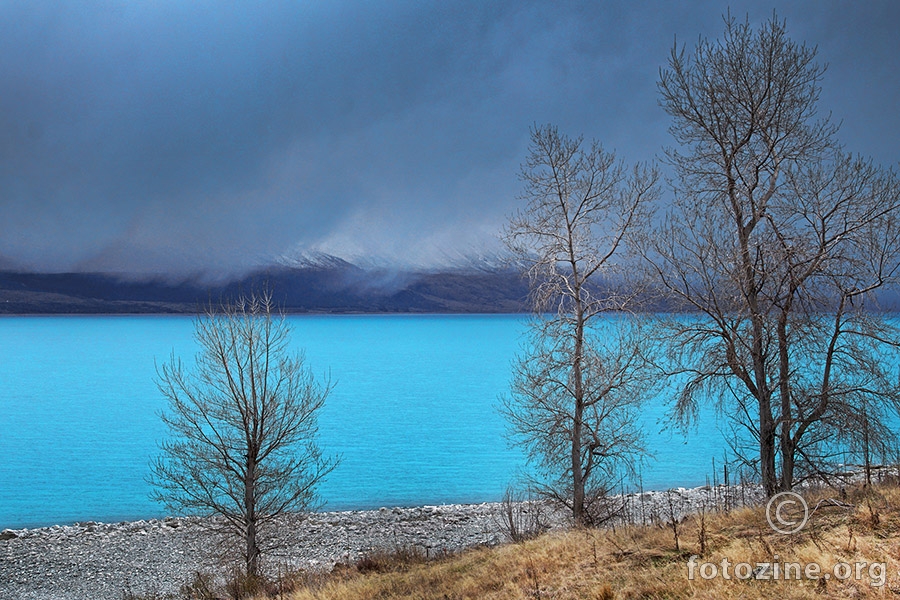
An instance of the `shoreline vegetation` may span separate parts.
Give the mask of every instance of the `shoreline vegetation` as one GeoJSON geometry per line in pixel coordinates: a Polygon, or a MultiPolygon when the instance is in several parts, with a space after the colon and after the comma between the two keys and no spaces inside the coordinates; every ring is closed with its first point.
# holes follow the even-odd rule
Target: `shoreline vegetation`
{"type": "MultiPolygon", "coordinates": [[[[285,515],[277,529],[278,550],[270,554],[264,569],[273,586],[254,598],[281,597],[295,600],[337,598],[604,598],[763,598],[866,597],[886,590],[870,581],[758,581],[688,580],[686,564],[693,555],[707,562],[783,559],[832,563],[857,559],[888,564],[887,589],[900,591],[899,565],[900,491],[895,467],[878,469],[870,487],[858,473],[838,487],[809,487],[803,492],[814,512],[807,529],[790,536],[775,534],[766,523],[765,496],[759,485],[708,486],[632,493],[609,497],[620,516],[597,528],[571,528],[570,517],[539,502],[506,502],[285,515]],[[511,539],[516,526],[520,537],[511,539]]],[[[26,600],[158,600],[202,598],[197,586],[224,591],[235,566],[219,559],[226,554],[207,520],[199,517],[170,518],[116,523],[85,522],[74,525],[3,531],[0,539],[0,590],[3,596],[26,600]]]]}
{"type": "MultiPolygon", "coordinates": [[[[512,547],[550,553],[575,551],[570,547],[583,537],[598,548],[608,547],[612,538],[630,530],[636,536],[679,544],[679,551],[666,548],[641,560],[679,562],[696,543],[699,514],[726,521],[763,510],[765,496],[759,485],[743,484],[637,492],[610,497],[611,507],[622,514],[601,527],[571,530],[568,516],[540,502],[507,502],[315,513],[284,516],[277,528],[277,549],[269,555],[264,569],[272,581],[301,575],[316,586],[333,586],[349,577],[350,585],[364,572],[409,571],[411,561],[424,569],[441,569],[454,560],[474,567],[484,561],[507,559],[512,547]],[[516,528],[526,546],[511,543],[516,528]]],[[[168,518],[116,523],[89,522],[30,529],[4,530],[0,536],[0,589],[11,597],[36,600],[99,600],[184,598],[184,586],[197,585],[197,577],[207,578],[210,585],[224,586],[233,567],[219,558],[227,553],[201,517],[168,518]]],[[[867,499],[869,510],[900,497],[900,491],[888,483],[897,480],[894,468],[877,470],[875,493],[880,499],[867,499]]],[[[511,576],[507,586],[521,586],[520,595],[499,595],[495,597],[537,597],[528,586],[550,589],[556,583],[520,581],[511,576]]],[[[742,535],[715,535],[710,528],[710,546],[739,543],[742,535]]],[[[807,490],[806,494],[848,498],[846,489],[824,488],[807,490]]],[[[635,550],[620,549],[619,563],[633,561],[635,550]]],[[[310,591],[298,593],[297,598],[346,597],[317,595],[310,591]]],[[[441,597],[420,589],[410,597],[441,597]]],[[[604,585],[592,580],[591,586],[604,598],[604,585]]],[[[860,486],[861,474],[845,485],[860,486]]],[[[568,595],[541,594],[540,598],[573,597],[568,595]]],[[[640,577],[652,578],[655,567],[640,577]]],[[[609,558],[599,559],[597,565],[606,565],[609,558]]],[[[859,511],[866,506],[855,501],[859,511]]],[[[763,535],[760,525],[754,535],[763,535]]]]}
{"type": "Polygon", "coordinates": [[[291,600],[358,600],[376,598],[401,598],[421,600],[457,598],[502,599],[562,599],[579,598],[605,600],[669,599],[811,600],[815,598],[879,598],[900,592],[899,514],[896,507],[900,496],[896,478],[871,487],[859,484],[837,490],[829,488],[810,489],[803,493],[812,515],[804,527],[791,535],[778,534],[768,525],[767,504],[690,514],[672,523],[626,524],[615,527],[555,530],[517,544],[508,544],[495,548],[478,548],[439,560],[419,564],[401,555],[373,567],[369,563],[319,578],[306,576],[281,597],[291,600]]]}

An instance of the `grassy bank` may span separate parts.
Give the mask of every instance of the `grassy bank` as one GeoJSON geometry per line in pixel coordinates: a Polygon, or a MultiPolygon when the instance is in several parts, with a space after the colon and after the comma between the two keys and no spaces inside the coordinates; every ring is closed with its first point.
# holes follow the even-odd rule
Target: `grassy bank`
{"type": "Polygon", "coordinates": [[[900,593],[900,489],[889,485],[873,489],[856,489],[843,494],[828,490],[807,495],[811,517],[801,532],[782,536],[768,526],[764,507],[692,516],[677,524],[662,522],[654,525],[621,527],[613,530],[579,530],[549,533],[525,543],[479,549],[430,561],[412,551],[378,555],[351,566],[340,566],[327,576],[312,576],[297,582],[298,588],[283,597],[299,600],[346,600],[388,598],[428,599],[545,599],[568,598],[601,599],[651,599],[660,598],[746,599],[879,598],[900,593]]]}

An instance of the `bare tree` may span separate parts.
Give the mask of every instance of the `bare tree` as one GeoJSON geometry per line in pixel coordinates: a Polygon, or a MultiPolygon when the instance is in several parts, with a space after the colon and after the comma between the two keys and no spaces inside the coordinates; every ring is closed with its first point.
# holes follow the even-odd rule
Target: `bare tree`
{"type": "Polygon", "coordinates": [[[820,85],[825,69],[814,62],[816,50],[789,40],[784,23],[774,17],[758,30],[727,16],[722,41],[701,40],[691,56],[676,47],[660,77],[661,104],[673,119],[670,131],[681,146],[667,153],[677,174],[676,199],[665,222],[647,243],[647,260],[670,300],[699,316],[669,320],[670,362],[682,377],[677,412],[687,421],[702,397],[713,397],[757,444],[756,458],[744,455],[758,469],[767,494],[791,488],[799,476],[820,471],[837,449],[835,442],[859,432],[859,406],[866,403],[869,417],[897,402],[896,380],[883,353],[897,349],[897,331],[874,311],[875,292],[896,282],[900,252],[897,217],[898,191],[895,175],[844,153],[835,140],[836,128],[826,119],[816,119],[820,85]]]}
{"type": "Polygon", "coordinates": [[[303,355],[289,351],[289,326],[282,316],[275,314],[270,295],[248,297],[209,310],[195,322],[195,338],[200,347],[193,370],[174,357],[158,369],[158,386],[169,402],[169,410],[162,415],[171,437],[161,445],[162,455],[153,463],[151,482],[158,488],[154,496],[174,512],[221,516],[226,531],[240,540],[247,576],[254,577],[260,573],[260,557],[267,549],[267,525],[284,512],[309,510],[317,506],[316,485],[336,466],[336,460],[324,458],[316,445],[317,415],[333,385],[328,381],[319,384],[305,365],[303,355]]]}
{"type": "Polygon", "coordinates": [[[642,226],[649,217],[648,207],[656,192],[657,173],[648,167],[639,165],[630,172],[596,142],[586,148],[581,138],[570,139],[549,126],[533,129],[530,155],[522,170],[524,210],[513,217],[503,238],[531,280],[534,312],[530,345],[514,369],[511,393],[503,402],[513,430],[548,483],[542,490],[571,509],[576,525],[589,524],[591,499],[604,496],[612,474],[632,463],[639,446],[634,424],[634,410],[641,397],[641,391],[650,383],[634,336],[627,334],[631,321],[624,312],[635,295],[612,283],[623,274],[617,262],[626,251],[628,233],[642,226]],[[614,310],[621,314],[616,322],[594,327],[594,317],[614,310]]]}

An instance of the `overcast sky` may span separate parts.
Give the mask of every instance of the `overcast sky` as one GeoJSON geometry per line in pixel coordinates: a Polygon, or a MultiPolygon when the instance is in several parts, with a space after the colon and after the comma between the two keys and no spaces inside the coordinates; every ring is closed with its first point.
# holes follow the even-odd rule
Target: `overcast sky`
{"type": "MultiPolygon", "coordinates": [[[[656,80],[676,37],[690,46],[701,36],[719,37],[727,4],[716,2],[506,2],[289,0],[285,2],[8,0],[0,3],[0,267],[49,271],[103,271],[216,275],[236,272],[284,256],[319,250],[354,260],[431,266],[493,249],[498,229],[516,205],[518,167],[526,153],[530,125],[552,123],[568,134],[597,138],[627,161],[654,159],[668,142],[667,118],[657,104],[656,80]]],[[[900,160],[900,69],[900,2],[730,2],[731,12],[759,23],[777,10],[793,38],[818,46],[820,61],[829,64],[819,107],[842,122],[841,137],[850,149],[892,166],[900,160]]]]}

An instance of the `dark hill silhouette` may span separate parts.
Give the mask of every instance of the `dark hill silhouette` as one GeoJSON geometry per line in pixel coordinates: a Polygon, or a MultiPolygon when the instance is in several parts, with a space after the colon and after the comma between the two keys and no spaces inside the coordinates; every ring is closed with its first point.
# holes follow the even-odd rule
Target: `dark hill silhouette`
{"type": "Polygon", "coordinates": [[[0,314],[194,313],[206,304],[264,288],[271,290],[284,310],[291,313],[314,312],[337,313],[357,312],[462,313],[500,313],[526,311],[527,285],[517,273],[504,269],[490,270],[468,269],[428,272],[375,270],[364,270],[342,260],[329,263],[298,267],[274,267],[258,271],[228,283],[206,284],[193,280],[173,282],[162,279],[135,279],[112,274],[88,273],[39,274],[7,271],[0,272],[0,314]]]}

